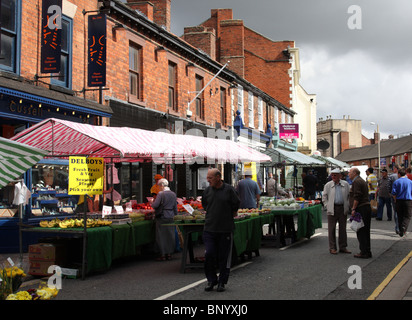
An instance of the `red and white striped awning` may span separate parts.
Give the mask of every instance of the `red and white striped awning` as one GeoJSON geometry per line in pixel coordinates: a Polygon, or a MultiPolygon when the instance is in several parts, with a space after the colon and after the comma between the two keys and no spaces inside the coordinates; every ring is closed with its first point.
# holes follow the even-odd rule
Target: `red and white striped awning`
{"type": "Polygon", "coordinates": [[[270,157],[245,145],[241,145],[230,140],[218,139],[189,135],[173,134],[163,132],[124,127],[116,127],[96,126],[52,118],[43,121],[19,133],[10,139],[50,152],[49,157],[78,156],[98,157],[111,158],[115,161],[153,161],[159,163],[203,163],[205,159],[214,161],[235,163],[252,161],[257,162],[266,162],[271,161],[270,157]]]}

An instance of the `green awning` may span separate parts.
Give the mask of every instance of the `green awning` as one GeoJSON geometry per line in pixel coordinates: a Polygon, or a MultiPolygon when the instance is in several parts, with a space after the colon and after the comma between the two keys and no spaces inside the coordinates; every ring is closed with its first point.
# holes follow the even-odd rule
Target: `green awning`
{"type": "Polygon", "coordinates": [[[19,177],[30,168],[50,152],[36,148],[14,141],[4,138],[0,137],[0,188],[4,187],[10,182],[19,177]]]}
{"type": "Polygon", "coordinates": [[[311,157],[325,162],[328,166],[333,167],[338,167],[342,169],[345,168],[350,168],[351,166],[345,162],[335,159],[331,157],[326,157],[318,155],[312,155],[311,157]]]}
{"type": "Polygon", "coordinates": [[[272,161],[272,165],[280,163],[286,165],[309,166],[325,166],[324,162],[309,156],[297,151],[289,151],[277,148],[267,148],[261,152],[271,157],[272,161]]]}

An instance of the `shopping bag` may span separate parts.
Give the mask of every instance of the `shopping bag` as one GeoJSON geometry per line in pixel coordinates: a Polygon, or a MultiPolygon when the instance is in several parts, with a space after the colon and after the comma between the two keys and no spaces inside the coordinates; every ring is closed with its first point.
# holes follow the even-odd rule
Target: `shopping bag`
{"type": "Polygon", "coordinates": [[[364,227],[364,224],[362,218],[360,221],[352,220],[350,226],[351,229],[356,232],[363,227],[364,227]]]}
{"type": "Polygon", "coordinates": [[[351,219],[349,219],[351,223],[350,226],[351,229],[356,232],[364,226],[363,220],[360,213],[356,211],[354,215],[349,218],[351,219]]]}
{"type": "Polygon", "coordinates": [[[377,200],[371,200],[370,203],[372,213],[377,213],[378,205],[378,204],[377,200]]]}

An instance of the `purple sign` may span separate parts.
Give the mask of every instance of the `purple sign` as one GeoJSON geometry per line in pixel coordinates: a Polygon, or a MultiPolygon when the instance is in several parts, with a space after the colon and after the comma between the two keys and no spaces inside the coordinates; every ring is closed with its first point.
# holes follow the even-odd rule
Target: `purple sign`
{"type": "Polygon", "coordinates": [[[299,139],[299,124],[293,123],[295,124],[290,123],[292,124],[279,124],[279,138],[282,139],[299,139]]]}

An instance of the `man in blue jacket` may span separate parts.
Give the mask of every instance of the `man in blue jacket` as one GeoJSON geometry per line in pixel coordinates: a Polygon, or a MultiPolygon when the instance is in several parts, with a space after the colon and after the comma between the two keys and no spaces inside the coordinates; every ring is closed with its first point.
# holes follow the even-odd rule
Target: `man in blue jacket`
{"type": "Polygon", "coordinates": [[[398,217],[399,231],[399,235],[402,237],[406,236],[406,232],[408,228],[412,214],[412,181],[407,178],[405,169],[403,168],[398,171],[399,178],[393,183],[392,189],[392,193],[394,196],[396,204],[396,210],[398,217]]]}

